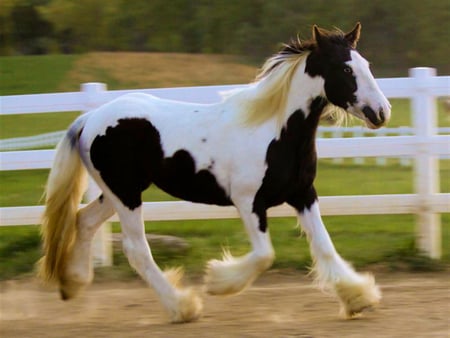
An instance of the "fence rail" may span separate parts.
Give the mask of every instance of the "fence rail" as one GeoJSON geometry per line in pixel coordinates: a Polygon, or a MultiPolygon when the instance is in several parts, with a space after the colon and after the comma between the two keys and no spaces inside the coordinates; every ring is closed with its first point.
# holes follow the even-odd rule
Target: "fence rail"
{"type": "MultiPolygon", "coordinates": [[[[437,258],[441,255],[440,213],[450,213],[450,193],[439,193],[438,188],[439,177],[438,158],[450,155],[450,135],[437,135],[436,98],[440,96],[450,96],[450,76],[437,77],[433,68],[415,68],[410,71],[410,77],[376,80],[388,98],[408,98],[412,100],[413,116],[413,128],[408,130],[409,136],[389,136],[323,139],[317,140],[319,158],[374,157],[380,156],[391,157],[409,156],[414,159],[415,169],[415,194],[348,196],[329,196],[320,198],[322,214],[327,215],[387,214],[418,214],[417,245],[431,257],[437,258]]],[[[0,115],[49,112],[86,111],[98,106],[126,93],[135,92],[135,90],[107,91],[105,84],[91,83],[82,85],[81,92],[69,93],[4,96],[0,98],[0,115]]],[[[181,202],[158,202],[144,203],[144,219],[149,220],[165,220],[215,218],[237,218],[238,214],[234,208],[210,206],[181,202]]],[[[0,170],[14,170],[50,168],[54,155],[54,150],[28,150],[20,151],[0,152],[0,170]]],[[[241,86],[211,86],[201,87],[136,90],[163,98],[202,103],[211,103],[220,100],[220,92],[236,88],[241,86]]],[[[42,206],[0,208],[0,226],[37,224],[43,210],[42,206]]],[[[283,205],[269,210],[269,217],[293,216],[292,211],[287,206],[283,205]]],[[[95,253],[101,261],[111,261],[105,254],[104,244],[101,252],[95,253]]]]}
{"type": "MultiPolygon", "coordinates": [[[[420,201],[416,194],[390,194],[388,195],[358,195],[333,197],[335,196],[323,196],[319,197],[320,202],[321,214],[325,216],[332,215],[356,215],[409,214],[417,213],[417,206],[420,201]]],[[[202,219],[231,219],[239,217],[237,210],[233,207],[222,207],[182,201],[165,201],[161,202],[143,202],[143,218],[148,221],[164,221],[202,219]]],[[[44,206],[27,206],[25,207],[2,207],[2,226],[21,225],[37,225],[44,210],[44,206]]],[[[430,197],[430,204],[429,211],[436,213],[442,213],[449,212],[450,194],[435,194],[430,197]]],[[[293,208],[286,204],[268,209],[268,217],[285,217],[296,216],[293,208]]],[[[118,222],[119,218],[115,215],[108,220],[118,222]]]]}

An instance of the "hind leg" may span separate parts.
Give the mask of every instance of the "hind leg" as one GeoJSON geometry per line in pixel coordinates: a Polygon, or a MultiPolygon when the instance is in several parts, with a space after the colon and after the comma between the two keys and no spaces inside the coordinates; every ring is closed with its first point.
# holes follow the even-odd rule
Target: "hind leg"
{"type": "Polygon", "coordinates": [[[100,226],[109,218],[113,215],[115,211],[110,200],[102,196],[78,211],[77,216],[77,234],[76,239],[67,262],[66,270],[64,278],[60,282],[60,290],[62,299],[66,300],[74,297],[83,287],[91,282],[93,278],[93,271],[91,255],[92,241],[94,235],[100,226]]]}
{"type": "Polygon", "coordinates": [[[145,236],[144,221],[143,223],[141,206],[132,210],[126,207],[117,205],[116,208],[122,225],[123,241],[123,248],[130,264],[139,274],[155,291],[160,301],[171,317],[172,322],[187,322],[195,320],[200,316],[202,309],[202,303],[201,298],[196,295],[192,289],[181,287],[182,269],[176,269],[170,270],[166,273],[162,272],[153,259],[148,243],[145,236]]]}

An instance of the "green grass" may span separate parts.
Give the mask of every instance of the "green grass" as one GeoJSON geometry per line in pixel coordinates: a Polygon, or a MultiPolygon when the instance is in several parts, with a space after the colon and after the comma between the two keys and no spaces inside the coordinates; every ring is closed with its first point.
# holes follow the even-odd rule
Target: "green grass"
{"type": "Polygon", "coordinates": [[[0,207],[4,207],[26,205],[31,206],[40,204],[49,170],[21,170],[19,171],[0,171],[0,180],[1,184],[0,197],[0,207]]]}
{"type": "MultiPolygon", "coordinates": [[[[414,217],[410,215],[387,215],[383,216],[328,216],[323,218],[338,252],[357,267],[362,267],[372,264],[383,264],[393,269],[430,270],[450,262],[449,248],[450,234],[448,230],[450,219],[447,215],[443,217],[443,239],[444,247],[443,256],[440,264],[424,258],[414,247],[414,217]]],[[[178,252],[169,248],[153,247],[153,256],[161,267],[184,266],[191,274],[200,274],[207,260],[221,257],[221,248],[228,248],[234,256],[246,253],[249,249],[247,237],[239,220],[205,220],[191,221],[146,222],[146,232],[151,233],[179,236],[189,243],[189,249],[178,252]]],[[[0,244],[0,279],[10,278],[20,274],[31,272],[35,263],[40,256],[38,227],[6,227],[1,229],[0,244]]],[[[268,220],[273,244],[277,255],[273,268],[306,269],[311,263],[308,245],[304,236],[300,236],[300,230],[295,227],[296,222],[295,218],[276,218],[268,220]]],[[[122,252],[115,252],[114,261],[116,267],[107,270],[124,277],[133,274],[122,252]]],[[[120,225],[114,224],[114,231],[119,231],[120,225]]]]}
{"type": "MultiPolygon", "coordinates": [[[[418,253],[414,246],[414,215],[372,215],[368,216],[326,216],[324,221],[339,252],[357,266],[381,262],[393,268],[404,267],[420,270],[427,266],[433,268],[433,264],[418,253]]],[[[239,220],[198,220],[196,221],[146,222],[146,230],[150,233],[175,235],[186,239],[191,246],[187,251],[175,252],[162,247],[154,248],[154,256],[161,266],[185,265],[189,271],[201,272],[206,260],[220,257],[221,247],[228,247],[236,256],[249,250],[246,234],[239,220]]],[[[388,160],[387,166],[376,166],[373,159],[368,159],[365,165],[355,165],[347,158],[342,164],[335,164],[330,160],[321,160],[316,185],[319,196],[413,193],[413,168],[399,166],[396,160],[388,160]]],[[[44,56],[40,57],[26,57],[0,58],[0,91],[1,95],[58,91],[79,56],[44,56]]],[[[39,230],[37,226],[21,227],[3,227],[0,231],[0,279],[9,278],[30,271],[40,255],[39,230]]],[[[0,206],[39,205],[49,170],[0,171],[0,206]]],[[[295,226],[296,220],[292,218],[276,218],[268,221],[277,256],[275,268],[304,268],[310,264],[309,250],[305,238],[300,236],[300,231],[295,226]]],[[[65,129],[78,113],[0,116],[0,137],[5,138],[30,135],[65,129]]],[[[409,101],[405,100],[392,100],[393,108],[392,126],[411,126],[409,101]]],[[[445,213],[442,217],[443,263],[450,264],[450,215],[445,213]]],[[[450,192],[450,160],[440,161],[441,185],[441,192],[450,192]]],[[[155,188],[150,188],[144,195],[145,201],[173,200],[169,196],[155,188]]],[[[115,255],[116,270],[125,272],[124,276],[133,275],[123,255],[117,251],[115,255]]],[[[439,125],[450,126],[448,115],[439,107],[439,125]]],[[[114,78],[114,86],[123,88],[120,81],[114,78]]],[[[120,231],[120,225],[114,224],[113,231],[120,231]]],[[[75,89],[79,84],[67,84],[75,89]]]]}
{"type": "Polygon", "coordinates": [[[16,277],[17,275],[31,272],[36,262],[40,256],[40,245],[39,228],[30,226],[20,226],[16,227],[2,227],[0,230],[0,280],[16,277]]]}
{"type": "Polygon", "coordinates": [[[34,94],[37,93],[49,93],[56,92],[64,78],[79,56],[77,55],[43,55],[41,56],[26,56],[0,57],[0,95],[34,94]]]}

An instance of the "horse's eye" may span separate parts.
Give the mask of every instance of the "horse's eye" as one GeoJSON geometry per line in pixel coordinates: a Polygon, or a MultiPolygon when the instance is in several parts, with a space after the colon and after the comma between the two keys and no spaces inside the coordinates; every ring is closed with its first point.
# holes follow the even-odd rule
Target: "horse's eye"
{"type": "Polygon", "coordinates": [[[352,73],[352,68],[348,66],[346,66],[345,68],[344,66],[344,72],[346,73],[350,73],[348,74],[352,73]]]}

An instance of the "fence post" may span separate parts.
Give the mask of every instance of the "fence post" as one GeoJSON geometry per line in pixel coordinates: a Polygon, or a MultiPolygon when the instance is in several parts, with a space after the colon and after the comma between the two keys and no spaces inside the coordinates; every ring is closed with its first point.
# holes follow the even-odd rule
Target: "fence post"
{"type": "MultiPolygon", "coordinates": [[[[97,232],[94,237],[92,246],[94,266],[112,266],[112,248],[111,223],[104,223],[97,232]]],[[[101,83],[83,83],[81,86],[81,90],[85,95],[85,108],[84,113],[99,106],[99,99],[104,91],[105,92],[107,88],[105,84],[101,83]]],[[[89,184],[85,197],[88,203],[89,202],[99,197],[100,193],[100,190],[93,180],[89,176],[89,184]]]]}
{"type": "Polygon", "coordinates": [[[436,99],[428,89],[431,81],[436,74],[436,69],[421,67],[409,69],[409,74],[414,80],[414,85],[415,93],[412,99],[413,121],[417,143],[417,152],[415,156],[415,190],[418,195],[420,207],[417,212],[417,240],[419,249],[425,252],[429,257],[438,259],[441,255],[441,232],[440,215],[433,212],[432,208],[431,199],[432,195],[439,192],[439,165],[438,158],[432,154],[430,146],[430,138],[436,134],[437,124],[437,114],[436,99]]]}

